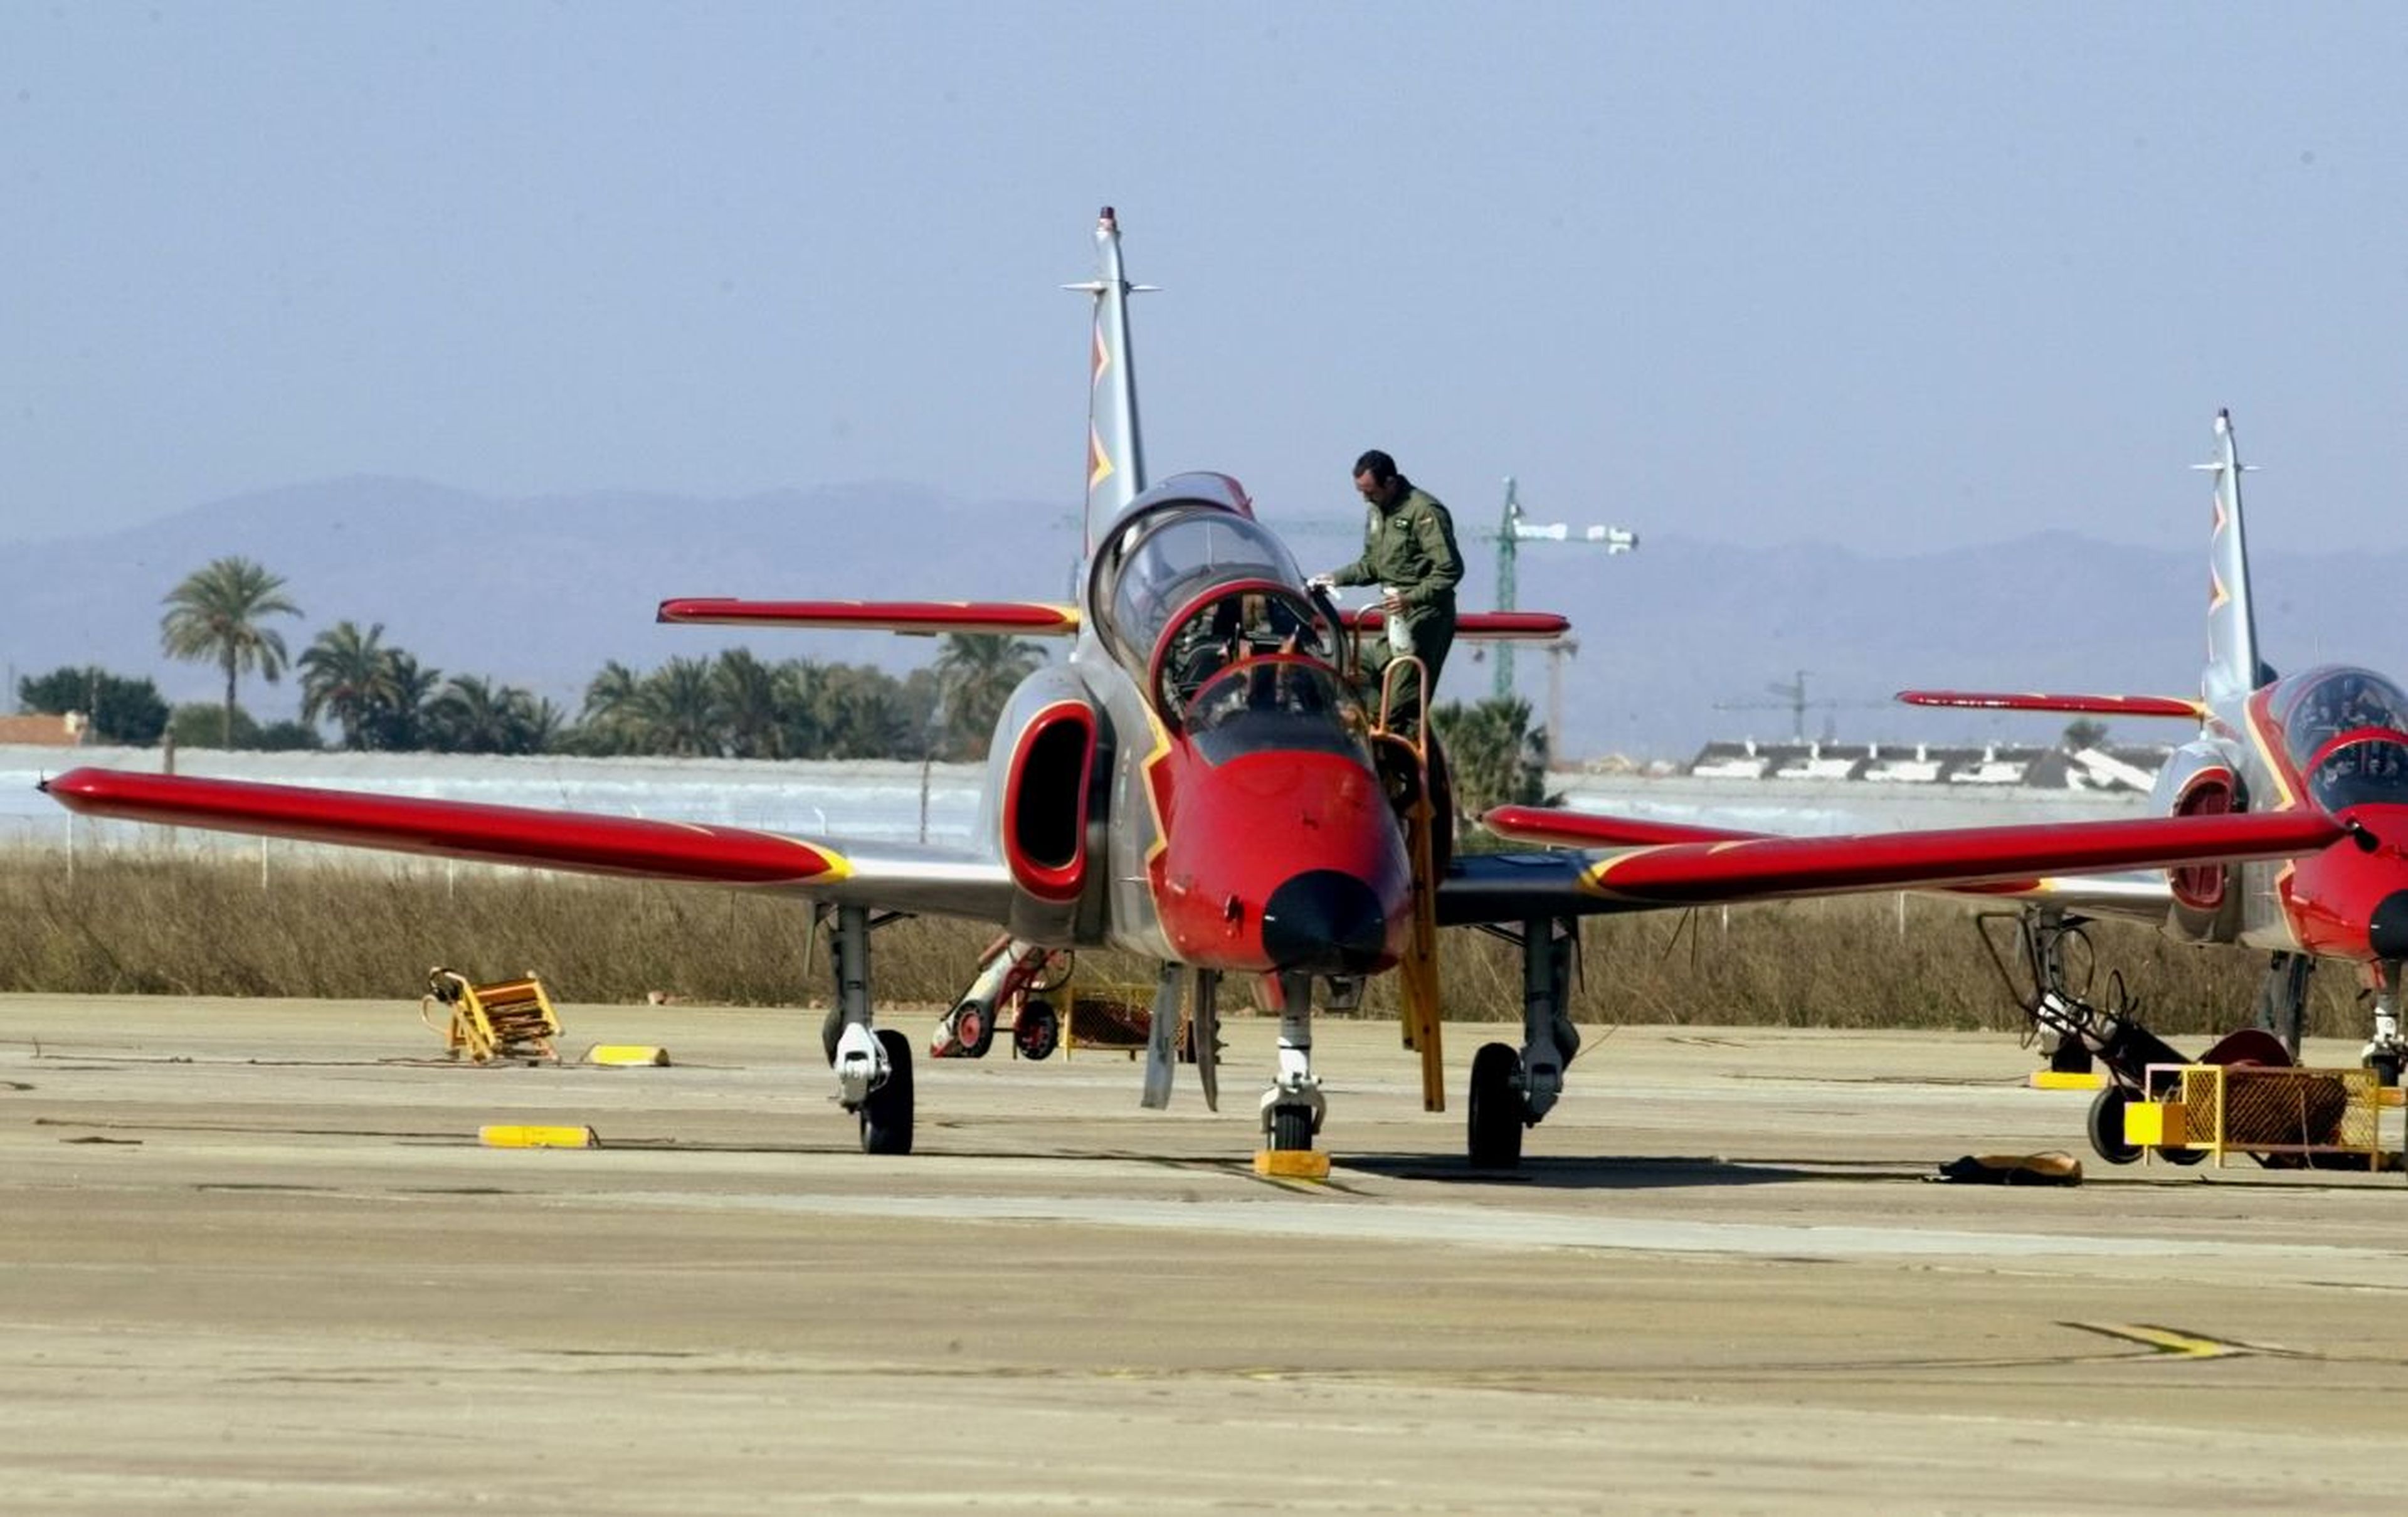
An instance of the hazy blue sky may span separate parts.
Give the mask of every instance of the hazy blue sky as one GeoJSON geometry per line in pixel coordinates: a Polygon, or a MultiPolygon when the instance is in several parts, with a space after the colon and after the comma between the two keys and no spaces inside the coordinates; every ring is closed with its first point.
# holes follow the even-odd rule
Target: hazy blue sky
{"type": "Polygon", "coordinates": [[[1510,472],[1533,512],[1751,544],[1809,537],[1911,551],[2059,527],[2155,546],[2199,539],[2211,414],[2229,405],[2260,476],[2252,525],[2289,545],[2400,538],[2408,457],[2408,10],[2395,6],[1185,5],[0,4],[0,540],[95,532],[255,488],[374,471],[516,496],[614,485],[709,494],[880,478],[1073,504],[1081,481],[1085,329],[1081,299],[1053,287],[1089,276],[1096,207],[1120,207],[1132,277],[1168,287],[1140,303],[1136,341],[1154,465],[1235,473],[1270,516],[1348,512],[1347,464],[1381,445],[1469,517],[1487,518],[1510,472]]]}

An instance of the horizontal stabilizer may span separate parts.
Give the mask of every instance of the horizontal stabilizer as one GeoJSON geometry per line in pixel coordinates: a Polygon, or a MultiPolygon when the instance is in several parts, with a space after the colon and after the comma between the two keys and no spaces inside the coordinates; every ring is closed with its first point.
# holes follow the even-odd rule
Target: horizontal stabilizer
{"type": "Polygon", "coordinates": [[[2222,860],[2283,857],[2315,852],[2345,836],[2343,823],[2321,811],[2288,811],[1804,837],[1753,836],[1542,808],[1512,806],[1495,809],[1482,819],[1491,831],[1514,841],[1572,846],[1643,844],[1590,865],[1582,886],[1595,894],[1640,905],[1679,905],[1912,887],[1943,888],[2025,882],[2054,875],[2171,866],[2222,860]]]}
{"type": "Polygon", "coordinates": [[[1902,691],[1895,697],[1902,703],[1926,707],[1962,708],[2061,713],[2178,718],[2203,721],[2209,712],[2205,703],[2196,698],[2177,696],[2077,694],[2033,693],[1992,693],[1948,691],[1902,691]]]}
{"type": "Polygon", "coordinates": [[[979,634],[1030,636],[1074,636],[1080,624],[1080,611],[1070,605],[1029,602],[838,601],[768,601],[717,597],[688,597],[663,601],[656,619],[665,623],[881,630],[916,636],[979,634]]]}
{"type": "MultiPolygon", "coordinates": [[[[1557,613],[1524,611],[1459,612],[1455,631],[1456,640],[1553,640],[1570,631],[1569,619],[1557,613]]],[[[1344,624],[1356,631],[1376,632],[1385,625],[1385,614],[1378,606],[1340,612],[1344,624]]]]}

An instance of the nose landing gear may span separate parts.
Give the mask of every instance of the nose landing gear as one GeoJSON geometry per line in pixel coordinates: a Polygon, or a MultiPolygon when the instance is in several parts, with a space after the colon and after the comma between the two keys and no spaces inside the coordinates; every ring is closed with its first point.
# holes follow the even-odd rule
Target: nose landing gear
{"type": "Polygon", "coordinates": [[[1284,972],[1268,983],[1278,999],[1282,1018],[1278,1038],[1278,1072],[1270,1088],[1264,1093],[1259,1108],[1264,1144],[1254,1159],[1254,1172],[1268,1178],[1326,1180],[1330,1159],[1312,1146],[1327,1112],[1320,1081],[1311,1068],[1312,974],[1284,972]]]}

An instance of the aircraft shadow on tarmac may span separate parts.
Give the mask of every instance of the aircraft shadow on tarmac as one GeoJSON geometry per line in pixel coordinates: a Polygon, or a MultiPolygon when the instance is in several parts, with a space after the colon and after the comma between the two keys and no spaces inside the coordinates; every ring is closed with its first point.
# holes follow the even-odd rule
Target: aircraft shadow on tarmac
{"type": "Polygon", "coordinates": [[[1426,1153],[1402,1154],[1342,1154],[1332,1157],[1334,1168],[1373,1174],[1391,1179],[1444,1183],[1508,1184],[1550,1189],[1629,1190],[1758,1185],[1796,1181],[1902,1178],[1896,1166],[1882,1166],[1877,1173],[1854,1172],[1858,1166],[1838,1164],[1807,1168],[1774,1163],[1739,1162],[1709,1156],[1525,1156],[1518,1166],[1510,1170],[1475,1167],[1463,1159],[1426,1153]]]}

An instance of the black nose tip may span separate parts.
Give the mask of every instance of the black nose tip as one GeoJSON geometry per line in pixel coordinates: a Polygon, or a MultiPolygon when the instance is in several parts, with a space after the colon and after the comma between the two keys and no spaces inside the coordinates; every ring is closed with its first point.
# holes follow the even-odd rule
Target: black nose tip
{"type": "Polygon", "coordinates": [[[1280,885],[1267,901],[1261,924],[1265,951],[1276,966],[1288,970],[1340,974],[1369,972],[1378,966],[1385,952],[1385,924],[1377,896],[1363,880],[1342,871],[1323,869],[1299,874],[1280,885]]]}
{"type": "Polygon", "coordinates": [[[2371,949],[2379,959],[2389,960],[2408,959],[2408,888],[2393,892],[2377,904],[2369,920],[2369,941],[2371,949]]]}

